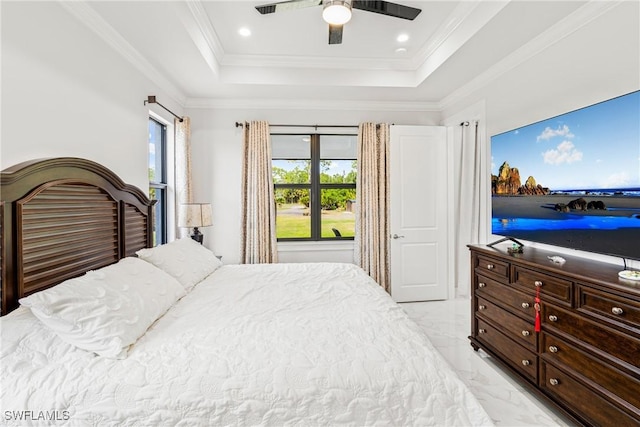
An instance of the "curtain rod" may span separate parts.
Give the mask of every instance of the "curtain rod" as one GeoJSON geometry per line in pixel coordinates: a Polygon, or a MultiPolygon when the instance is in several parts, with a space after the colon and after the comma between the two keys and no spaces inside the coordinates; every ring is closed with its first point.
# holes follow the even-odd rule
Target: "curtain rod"
{"type": "MultiPolygon", "coordinates": [[[[304,125],[282,124],[269,124],[270,127],[307,127],[316,129],[321,128],[358,128],[358,125],[304,125]]],[[[235,122],[235,127],[244,127],[246,123],[235,122]]],[[[376,127],[380,127],[377,124],[376,127]]],[[[248,128],[248,122],[247,125],[248,128]]]]}
{"type": "Polygon", "coordinates": [[[149,96],[148,95],[147,100],[144,101],[144,105],[153,103],[157,104],[172,115],[181,122],[185,121],[184,120],[183,117],[181,117],[177,115],[167,108],[161,104],[156,100],[156,96],[149,96]]]}

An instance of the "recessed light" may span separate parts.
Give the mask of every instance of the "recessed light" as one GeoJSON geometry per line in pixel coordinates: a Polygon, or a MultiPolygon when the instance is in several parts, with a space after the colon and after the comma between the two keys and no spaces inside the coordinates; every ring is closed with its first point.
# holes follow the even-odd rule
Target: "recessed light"
{"type": "Polygon", "coordinates": [[[251,35],[251,31],[250,29],[246,27],[243,27],[238,30],[238,32],[239,34],[244,37],[248,37],[251,35]]]}
{"type": "Polygon", "coordinates": [[[403,54],[407,52],[407,49],[403,47],[402,47],[395,49],[395,53],[399,54],[403,54]]]}
{"type": "Polygon", "coordinates": [[[409,35],[405,33],[401,33],[403,34],[398,35],[396,40],[401,43],[405,42],[409,40],[409,35]]]}

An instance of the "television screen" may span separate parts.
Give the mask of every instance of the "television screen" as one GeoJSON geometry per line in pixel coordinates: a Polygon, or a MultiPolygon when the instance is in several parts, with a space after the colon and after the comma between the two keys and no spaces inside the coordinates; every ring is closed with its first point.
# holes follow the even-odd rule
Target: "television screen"
{"type": "Polygon", "coordinates": [[[638,91],[491,137],[492,187],[492,230],[494,234],[580,250],[607,254],[628,259],[640,259],[640,91],[638,91]]]}

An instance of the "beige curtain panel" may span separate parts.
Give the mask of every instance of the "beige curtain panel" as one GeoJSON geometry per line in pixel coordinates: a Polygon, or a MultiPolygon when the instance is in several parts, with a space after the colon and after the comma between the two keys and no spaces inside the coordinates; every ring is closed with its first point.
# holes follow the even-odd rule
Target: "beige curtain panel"
{"type": "MultiPolygon", "coordinates": [[[[190,117],[184,117],[182,122],[178,119],[174,119],[174,126],[175,154],[174,152],[175,163],[174,167],[175,171],[175,196],[177,210],[183,204],[192,202],[192,176],[191,153],[191,140],[190,117]]],[[[176,223],[176,235],[179,238],[189,236],[189,228],[178,227],[179,219],[176,223]]]]}
{"type": "Polygon", "coordinates": [[[388,124],[363,123],[359,125],[358,142],[358,169],[357,173],[355,258],[358,265],[364,269],[374,280],[388,292],[390,287],[389,268],[389,160],[390,128],[388,124]]]}
{"type": "Polygon", "coordinates": [[[269,125],[266,121],[252,121],[244,126],[243,136],[242,195],[242,231],[241,258],[242,262],[248,264],[277,262],[277,254],[275,222],[275,198],[273,188],[271,161],[271,145],[269,125]]]}

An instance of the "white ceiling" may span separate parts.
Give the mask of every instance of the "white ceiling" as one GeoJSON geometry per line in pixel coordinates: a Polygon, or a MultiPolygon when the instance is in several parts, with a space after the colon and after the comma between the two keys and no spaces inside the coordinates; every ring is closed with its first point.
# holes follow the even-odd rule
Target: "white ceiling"
{"type": "Polygon", "coordinates": [[[327,45],[328,29],[321,16],[322,6],[261,15],[254,8],[270,1],[99,1],[63,2],[64,6],[160,85],[181,104],[195,106],[217,100],[260,99],[283,100],[292,99],[395,102],[437,108],[450,96],[470,85],[481,76],[498,72],[500,65],[532,52],[545,44],[553,44],[558,37],[606,9],[611,2],[518,0],[514,1],[397,1],[423,10],[414,22],[354,9],[352,21],[345,24],[342,45],[327,45]],[[239,27],[247,27],[253,32],[249,38],[238,35],[239,27]],[[410,39],[403,44],[395,40],[400,33],[406,33],[410,39]],[[398,47],[406,48],[406,53],[396,53],[398,47]]]}

